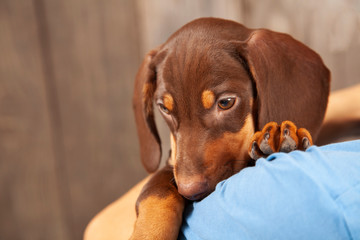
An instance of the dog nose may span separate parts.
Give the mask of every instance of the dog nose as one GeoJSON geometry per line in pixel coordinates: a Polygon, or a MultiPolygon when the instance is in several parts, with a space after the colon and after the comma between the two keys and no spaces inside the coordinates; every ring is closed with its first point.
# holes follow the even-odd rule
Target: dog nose
{"type": "Polygon", "coordinates": [[[180,181],[179,180],[178,186],[178,190],[181,195],[188,199],[193,201],[200,200],[205,197],[210,193],[209,183],[205,180],[201,180],[193,181],[189,178],[186,182],[180,181]]]}

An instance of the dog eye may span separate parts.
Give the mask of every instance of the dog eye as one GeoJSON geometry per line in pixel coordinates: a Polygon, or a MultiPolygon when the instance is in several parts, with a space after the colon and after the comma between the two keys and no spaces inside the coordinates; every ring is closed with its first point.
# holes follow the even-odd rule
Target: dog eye
{"type": "Polygon", "coordinates": [[[171,111],[162,104],[158,104],[159,107],[161,111],[167,114],[171,113],[169,112],[171,111]]]}
{"type": "Polygon", "coordinates": [[[219,108],[223,110],[227,110],[231,108],[234,104],[235,102],[235,98],[229,97],[230,98],[226,98],[219,100],[218,105],[219,108]]]}

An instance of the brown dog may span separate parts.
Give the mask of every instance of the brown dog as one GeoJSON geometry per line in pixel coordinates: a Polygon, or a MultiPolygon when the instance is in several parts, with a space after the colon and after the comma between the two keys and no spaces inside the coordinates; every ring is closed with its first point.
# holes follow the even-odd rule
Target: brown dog
{"type": "Polygon", "coordinates": [[[316,138],[325,113],[329,91],[329,72],[318,55],[306,46],[287,35],[263,29],[253,30],[231,21],[211,18],[202,18],[187,24],[171,36],[166,43],[147,54],[137,75],[133,101],[141,151],[141,159],[147,171],[153,172],[158,169],[161,156],[161,146],[154,119],[153,102],[157,105],[171,132],[171,153],[167,165],[162,169],[156,172],[143,189],[136,206],[138,216],[133,235],[133,239],[176,239],[179,229],[185,201],[183,197],[192,200],[200,200],[213,191],[217,183],[239,171],[251,163],[249,155],[254,159],[278,151],[290,151],[296,149],[304,149],[312,143],[310,134],[305,129],[297,129],[296,126],[304,127],[316,138]]]}

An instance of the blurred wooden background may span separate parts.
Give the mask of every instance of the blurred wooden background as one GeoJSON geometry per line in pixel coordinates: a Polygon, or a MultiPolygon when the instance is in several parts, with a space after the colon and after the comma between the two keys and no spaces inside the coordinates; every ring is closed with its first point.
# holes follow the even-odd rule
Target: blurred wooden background
{"type": "MultiPolygon", "coordinates": [[[[183,0],[54,0],[50,1],[42,0],[0,0],[0,239],[53,239],[81,239],[86,224],[100,210],[120,196],[135,183],[146,175],[139,161],[138,145],[131,105],[134,76],[144,54],[162,42],[173,32],[188,21],[201,16],[213,16],[236,20],[250,27],[263,27],[289,33],[319,52],[333,74],[332,90],[360,83],[360,0],[328,0],[307,1],[285,0],[183,0]]],[[[165,127],[161,127],[163,136],[167,137],[165,127]]]]}

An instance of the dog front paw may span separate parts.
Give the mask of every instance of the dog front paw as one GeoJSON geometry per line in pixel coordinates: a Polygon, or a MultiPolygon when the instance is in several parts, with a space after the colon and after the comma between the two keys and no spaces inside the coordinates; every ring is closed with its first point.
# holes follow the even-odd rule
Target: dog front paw
{"type": "Polygon", "coordinates": [[[270,122],[266,124],[262,130],[255,133],[252,138],[248,151],[249,154],[252,159],[256,160],[261,157],[265,157],[275,152],[290,152],[296,150],[305,150],[313,144],[311,135],[305,128],[301,128],[297,129],[296,125],[290,121],[283,121],[280,126],[275,122],[270,122]]]}

